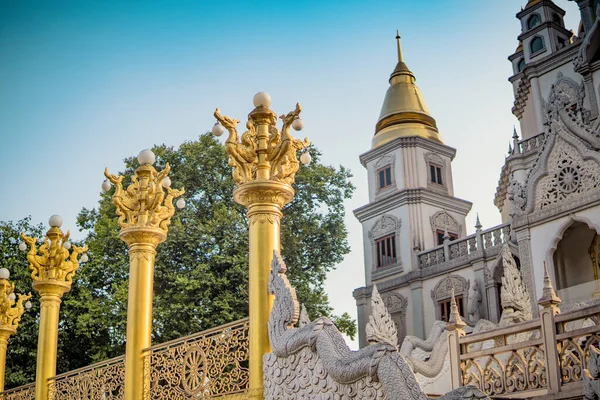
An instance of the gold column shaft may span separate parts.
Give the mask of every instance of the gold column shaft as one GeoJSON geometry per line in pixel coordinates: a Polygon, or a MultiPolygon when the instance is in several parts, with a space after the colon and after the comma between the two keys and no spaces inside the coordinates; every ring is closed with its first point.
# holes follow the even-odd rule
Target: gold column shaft
{"type": "MultiPolygon", "coordinates": [[[[48,400],[48,379],[56,375],[59,313],[60,309],[62,291],[59,290],[55,291],[40,291],[40,316],[36,373],[36,400],[48,400]]],[[[58,289],[62,289],[59,285],[58,289]]]]}
{"type": "Polygon", "coordinates": [[[0,392],[4,392],[5,380],[5,375],[6,359],[8,340],[10,336],[13,332],[7,332],[3,330],[0,330],[0,392]]]}
{"type": "Polygon", "coordinates": [[[272,181],[257,181],[239,186],[234,192],[234,198],[237,202],[246,206],[248,210],[247,214],[249,223],[249,388],[250,398],[263,398],[260,394],[264,384],[263,379],[263,356],[271,351],[268,333],[268,322],[273,302],[273,296],[268,293],[268,283],[270,275],[270,266],[274,250],[280,251],[280,221],[282,216],[281,207],[293,197],[293,189],[288,185],[272,181]]]}
{"type": "Polygon", "coordinates": [[[267,329],[268,321],[274,298],[268,293],[267,288],[270,272],[270,262],[274,250],[280,251],[280,228],[279,224],[281,212],[274,207],[266,214],[263,205],[250,206],[248,214],[250,220],[249,233],[249,345],[250,390],[263,388],[263,355],[271,351],[267,329]]]}
{"type": "MultiPolygon", "coordinates": [[[[139,229],[125,230],[121,235],[122,239],[129,243],[130,270],[127,315],[125,373],[125,400],[139,400],[143,398],[144,389],[148,383],[144,374],[144,355],[143,350],[151,346],[153,285],[154,271],[154,262],[156,251],[157,238],[153,238],[157,233],[153,230],[139,229]],[[156,240],[146,241],[149,237],[156,240]]],[[[158,236],[164,238],[164,234],[158,236]]]]}

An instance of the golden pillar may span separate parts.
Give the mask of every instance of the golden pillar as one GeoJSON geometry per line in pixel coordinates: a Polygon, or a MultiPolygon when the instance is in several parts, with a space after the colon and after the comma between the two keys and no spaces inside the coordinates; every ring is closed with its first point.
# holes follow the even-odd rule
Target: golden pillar
{"type": "MultiPolygon", "coordinates": [[[[129,186],[124,190],[122,184],[124,177],[112,175],[105,169],[105,176],[109,179],[102,184],[103,190],[110,191],[110,181],[116,186],[112,199],[119,217],[120,237],[129,247],[130,268],[127,317],[125,369],[125,400],[141,400],[149,388],[148,377],[144,375],[144,349],[151,346],[154,263],[156,247],[166,239],[169,225],[174,212],[173,200],[183,194],[184,190],[170,189],[171,182],[168,176],[170,168],[167,163],[163,171],[159,172],[153,167],[155,156],[150,150],[143,150],[138,157],[141,166],[136,169],[129,186]]],[[[185,200],[181,199],[176,203],[179,208],[185,207],[185,200]]]]}
{"type": "Polygon", "coordinates": [[[0,271],[0,392],[4,392],[6,356],[8,340],[13,334],[15,334],[22,316],[25,310],[31,308],[31,304],[29,301],[31,294],[14,294],[15,286],[8,281],[10,276],[9,271],[5,268],[1,268],[0,271]]]}
{"type": "MultiPolygon", "coordinates": [[[[270,265],[274,250],[280,251],[280,222],[282,215],[281,208],[293,199],[294,193],[292,185],[299,166],[297,151],[307,148],[310,144],[307,138],[303,141],[295,139],[290,133],[291,126],[298,131],[304,125],[299,117],[302,108],[297,104],[295,110],[280,117],[284,123],[280,131],[276,126],[277,116],[269,107],[271,102],[268,94],[261,92],[254,97],[254,110],[249,114],[245,132],[239,141],[236,126],[240,121],[221,115],[218,108],[214,114],[218,121],[213,128],[213,133],[219,137],[227,128],[229,135],[225,144],[236,185],[234,192],[234,200],[246,207],[249,226],[249,367],[249,394],[251,398],[262,398],[263,378],[263,355],[270,352],[270,347],[267,326],[273,300],[267,289],[270,272],[270,265]]],[[[300,159],[305,163],[310,162],[310,156],[305,150],[300,159]]]]}
{"type": "Polygon", "coordinates": [[[58,337],[59,313],[62,295],[70,290],[74,274],[79,267],[79,261],[87,262],[86,248],[73,245],[69,242],[70,231],[64,235],[60,228],[62,224],[62,217],[55,215],[50,218],[49,223],[51,227],[38,250],[37,245],[37,239],[21,235],[26,245],[21,246],[24,250],[28,244],[30,249],[27,254],[34,289],[40,294],[40,315],[38,345],[36,373],[36,400],[48,400],[48,379],[56,375],[56,368],[58,337]]]}

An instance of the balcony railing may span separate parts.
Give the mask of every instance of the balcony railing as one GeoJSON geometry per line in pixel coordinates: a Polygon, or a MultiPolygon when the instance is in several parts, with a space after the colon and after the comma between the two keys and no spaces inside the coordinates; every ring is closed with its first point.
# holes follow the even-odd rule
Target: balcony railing
{"type": "Polygon", "coordinates": [[[541,146],[543,142],[545,135],[544,133],[541,133],[537,135],[519,142],[520,152],[522,153],[526,153],[535,150],[541,146]]]}
{"type": "Polygon", "coordinates": [[[53,400],[68,399],[113,400],[120,400],[124,398],[124,381],[125,375],[124,356],[120,356],[106,361],[90,365],[80,369],[61,374],[49,379],[49,399],[53,400]]]}
{"type": "MultiPolygon", "coordinates": [[[[248,318],[240,320],[205,331],[151,347],[145,350],[146,376],[150,380],[142,399],[160,400],[226,397],[233,400],[235,394],[242,395],[247,392],[249,375],[248,370],[249,349],[248,336],[248,318]]],[[[102,400],[120,400],[124,398],[124,383],[125,373],[124,356],[122,356],[49,378],[49,400],[73,399],[102,400]]],[[[0,400],[35,400],[35,384],[30,384],[0,393],[0,400]]]]}
{"type": "Polygon", "coordinates": [[[0,393],[0,400],[35,400],[35,383],[31,383],[26,385],[11,389],[0,393]]]}
{"type": "Polygon", "coordinates": [[[249,374],[248,369],[249,350],[248,335],[248,318],[225,325],[197,334],[148,348],[146,359],[150,381],[149,394],[145,398],[155,400],[187,399],[194,398],[208,398],[246,392],[248,385],[249,374]]]}
{"type": "Polygon", "coordinates": [[[510,240],[510,224],[503,224],[468,236],[464,238],[452,241],[436,247],[417,253],[418,264],[420,268],[426,268],[470,255],[480,250],[489,249],[502,245],[510,240]]]}

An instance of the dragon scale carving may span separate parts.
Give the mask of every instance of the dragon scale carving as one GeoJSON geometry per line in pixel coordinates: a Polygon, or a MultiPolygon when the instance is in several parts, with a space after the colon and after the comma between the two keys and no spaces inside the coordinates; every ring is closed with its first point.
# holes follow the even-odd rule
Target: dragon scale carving
{"type": "MultiPolygon", "coordinates": [[[[320,398],[358,399],[365,400],[375,399],[398,400],[427,400],[426,396],[419,386],[411,368],[404,358],[390,342],[396,338],[395,327],[387,310],[376,289],[373,293],[374,307],[379,307],[368,327],[373,343],[358,351],[351,351],[333,323],[324,317],[311,322],[305,321],[301,327],[295,328],[299,318],[299,307],[295,292],[285,275],[286,267],[279,255],[275,251],[268,288],[270,293],[276,295],[269,321],[269,336],[273,353],[264,355],[264,396],[265,400],[320,398]]],[[[486,395],[471,387],[463,387],[440,398],[445,400],[474,399],[486,399],[486,395]]]]}

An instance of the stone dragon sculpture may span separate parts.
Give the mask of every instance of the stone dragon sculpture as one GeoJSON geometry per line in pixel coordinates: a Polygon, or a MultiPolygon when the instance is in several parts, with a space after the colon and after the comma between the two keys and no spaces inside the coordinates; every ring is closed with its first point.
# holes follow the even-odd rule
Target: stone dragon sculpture
{"type": "MultiPolygon", "coordinates": [[[[269,293],[276,295],[269,321],[268,329],[272,352],[264,356],[264,398],[268,400],[317,398],[402,400],[427,400],[428,398],[419,386],[409,365],[396,348],[397,340],[396,328],[376,288],[373,292],[373,312],[367,330],[371,344],[358,351],[351,351],[345,343],[340,333],[330,320],[323,317],[296,328],[300,312],[295,290],[287,280],[285,263],[275,251],[268,287],[269,293]]],[[[447,394],[439,399],[446,400],[473,399],[489,399],[483,393],[472,387],[462,387],[447,394]]]]}

